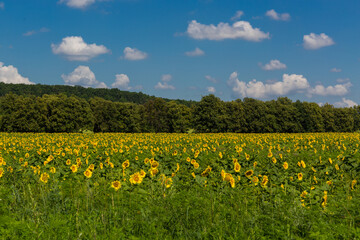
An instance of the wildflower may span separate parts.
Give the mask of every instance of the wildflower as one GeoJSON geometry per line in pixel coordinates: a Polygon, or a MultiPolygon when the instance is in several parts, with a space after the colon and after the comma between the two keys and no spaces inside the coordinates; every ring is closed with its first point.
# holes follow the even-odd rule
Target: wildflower
{"type": "Polygon", "coordinates": [[[157,168],[151,168],[150,171],[151,176],[153,177],[154,176],[159,172],[157,168]]]}
{"type": "Polygon", "coordinates": [[[274,156],[273,155],[271,151],[270,150],[267,156],[270,158],[274,156]]]}
{"type": "Polygon", "coordinates": [[[275,165],[277,161],[277,160],[274,156],[272,159],[272,161],[275,165]]]}
{"type": "Polygon", "coordinates": [[[68,159],[67,158],[66,165],[71,165],[71,161],[72,160],[68,159]]]}
{"type": "Polygon", "coordinates": [[[114,180],[111,184],[111,187],[115,189],[115,191],[118,191],[121,187],[121,182],[117,180],[115,182],[114,180]]]}

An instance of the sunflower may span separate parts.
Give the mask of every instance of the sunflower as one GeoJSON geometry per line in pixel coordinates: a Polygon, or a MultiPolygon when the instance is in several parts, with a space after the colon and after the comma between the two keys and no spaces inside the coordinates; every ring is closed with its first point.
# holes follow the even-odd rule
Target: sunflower
{"type": "Polygon", "coordinates": [[[273,156],[272,161],[274,164],[277,162],[277,159],[274,157],[273,156]]]}
{"type": "Polygon", "coordinates": [[[66,165],[71,165],[71,161],[72,160],[68,159],[67,158],[66,165]]]}
{"type": "Polygon", "coordinates": [[[160,165],[159,164],[158,162],[154,160],[154,161],[151,162],[151,168],[156,168],[160,165]]]}
{"type": "Polygon", "coordinates": [[[249,170],[245,172],[245,176],[249,178],[250,177],[253,175],[253,170],[249,170]]]}
{"type": "Polygon", "coordinates": [[[306,165],[304,161],[302,159],[301,162],[301,166],[304,168],[306,168],[306,165]]]}
{"type": "Polygon", "coordinates": [[[95,167],[94,164],[90,164],[88,168],[89,170],[93,171],[95,167]]]}
{"type": "Polygon", "coordinates": [[[143,170],[142,171],[141,169],[140,174],[143,179],[146,175],[146,172],[143,170]]]}
{"type": "Polygon", "coordinates": [[[193,166],[194,166],[195,169],[198,169],[199,167],[199,163],[195,162],[193,166]]]}
{"type": "Polygon", "coordinates": [[[265,187],[267,185],[268,181],[268,178],[265,174],[262,179],[261,186],[265,187]]]}
{"type": "Polygon", "coordinates": [[[303,177],[303,174],[302,173],[298,173],[298,175],[297,175],[299,180],[302,181],[303,177]]]}
{"type": "Polygon", "coordinates": [[[54,174],[55,172],[56,174],[56,168],[55,167],[51,167],[50,170],[50,172],[54,174]]]}
{"type": "MultiPolygon", "coordinates": [[[[351,189],[354,190],[354,186],[355,186],[357,182],[358,181],[354,179],[353,181],[352,179],[351,185],[351,189]]],[[[0,171],[1,173],[1,169],[0,171]]]]}
{"type": "Polygon", "coordinates": [[[286,171],[288,168],[288,163],[286,162],[284,162],[283,167],[286,171]]]}
{"type": "Polygon", "coordinates": [[[121,187],[121,182],[117,180],[115,182],[114,180],[111,184],[111,187],[115,189],[115,191],[119,190],[121,187]]]}
{"type": "Polygon", "coordinates": [[[127,160],[122,163],[122,168],[125,169],[128,167],[129,167],[130,163],[129,160],[127,160]]]}
{"type": "Polygon", "coordinates": [[[154,176],[160,171],[156,168],[152,168],[148,171],[150,171],[151,176],[154,176]]]}
{"type": "Polygon", "coordinates": [[[172,178],[166,178],[165,183],[166,188],[170,188],[173,182],[172,178]]]}
{"type": "Polygon", "coordinates": [[[92,174],[92,171],[89,169],[87,169],[84,173],[84,174],[87,178],[91,178],[92,174]]]}
{"type": "Polygon", "coordinates": [[[41,173],[40,180],[41,181],[44,183],[47,183],[50,176],[48,175],[50,174],[44,173],[42,175],[41,173]]]}
{"type": "Polygon", "coordinates": [[[4,170],[3,168],[0,168],[0,178],[3,176],[4,170]]]}
{"type": "Polygon", "coordinates": [[[140,173],[141,172],[137,172],[135,173],[132,175],[131,175],[129,180],[131,184],[139,184],[141,183],[143,179],[140,173]]]}
{"type": "Polygon", "coordinates": [[[230,179],[230,184],[232,188],[235,188],[235,179],[233,178],[230,179]]]}
{"type": "Polygon", "coordinates": [[[71,169],[73,173],[77,172],[78,168],[77,165],[73,165],[69,168],[71,169]]]}
{"type": "Polygon", "coordinates": [[[235,162],[234,167],[235,172],[240,172],[241,168],[241,165],[237,162],[235,162]]]}

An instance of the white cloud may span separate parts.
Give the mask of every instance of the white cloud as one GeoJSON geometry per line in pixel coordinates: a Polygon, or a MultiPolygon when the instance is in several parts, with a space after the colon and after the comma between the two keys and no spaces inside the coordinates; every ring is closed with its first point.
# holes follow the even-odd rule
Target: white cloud
{"type": "Polygon", "coordinates": [[[130,81],[129,77],[125,74],[116,74],[116,78],[114,83],[111,86],[114,88],[118,88],[122,90],[129,90],[132,88],[129,85],[130,81]]]}
{"type": "Polygon", "coordinates": [[[217,83],[218,82],[217,79],[214,78],[209,75],[206,75],[205,78],[209,81],[213,83],[217,83]]]}
{"type": "Polygon", "coordinates": [[[163,82],[167,82],[171,81],[172,77],[172,75],[170,74],[163,74],[161,79],[163,82]]]}
{"type": "Polygon", "coordinates": [[[258,42],[269,38],[269,33],[264,33],[258,28],[253,28],[248,21],[240,21],[236,22],[231,25],[221,22],[216,26],[212,24],[208,25],[198,23],[195,19],[188,24],[187,34],[192,38],[200,40],[204,39],[213,40],[236,39],[241,39],[258,42]]]}
{"type": "Polygon", "coordinates": [[[126,47],[123,52],[124,52],[124,58],[128,60],[142,60],[147,58],[148,54],[139,50],[135,48],[126,47]]]}
{"type": "Polygon", "coordinates": [[[346,83],[350,82],[350,79],[348,78],[338,78],[336,81],[339,83],[346,83]]]}
{"type": "Polygon", "coordinates": [[[336,43],[330,37],[323,33],[319,34],[311,33],[308,35],[304,35],[303,38],[303,45],[305,49],[312,50],[318,49],[324,47],[332,45],[336,43]]]}
{"type": "Polygon", "coordinates": [[[269,17],[274,20],[281,21],[286,21],[290,20],[290,14],[286,13],[281,13],[283,14],[278,13],[273,9],[269,10],[268,10],[265,15],[269,17]]]}
{"type": "Polygon", "coordinates": [[[271,60],[271,61],[263,66],[262,67],[263,70],[269,70],[267,71],[274,70],[286,69],[287,67],[286,65],[282,63],[278,60],[271,60]]]}
{"type": "Polygon", "coordinates": [[[0,9],[4,9],[5,7],[5,6],[4,2],[0,2],[0,9]]]}
{"type": "Polygon", "coordinates": [[[169,84],[168,82],[170,82],[172,78],[173,77],[169,74],[166,74],[162,75],[162,79],[161,77],[162,82],[158,82],[155,86],[155,89],[168,90],[175,90],[175,87],[174,86],[169,84]]]}
{"type": "Polygon", "coordinates": [[[352,85],[349,81],[343,84],[337,84],[333,86],[328,86],[326,87],[320,84],[316,85],[315,87],[311,87],[309,83],[306,78],[302,75],[292,74],[283,74],[282,81],[273,81],[266,83],[260,82],[255,79],[247,83],[239,80],[237,72],[233,72],[230,76],[228,81],[228,85],[232,88],[234,95],[242,97],[265,98],[271,96],[283,96],[292,93],[299,93],[304,92],[309,98],[313,95],[328,96],[342,96],[347,94],[352,85]]]}
{"type": "Polygon", "coordinates": [[[209,86],[211,87],[207,87],[207,91],[210,93],[215,93],[216,91],[215,87],[209,86]]]}
{"type": "Polygon", "coordinates": [[[155,89],[168,90],[175,90],[175,87],[174,86],[169,84],[166,82],[162,83],[160,82],[159,81],[155,87],[155,89]]]}
{"type": "Polygon", "coordinates": [[[78,85],[86,87],[103,88],[107,88],[106,84],[104,82],[100,82],[96,80],[95,74],[92,72],[88,66],[78,66],[74,71],[67,75],[63,74],[61,76],[66,84],[69,85],[78,85]]]}
{"type": "Polygon", "coordinates": [[[20,75],[17,68],[11,65],[5,66],[4,65],[1,61],[0,63],[0,82],[6,83],[19,84],[34,84],[34,83],[29,81],[29,79],[20,75]]]}
{"type": "Polygon", "coordinates": [[[262,98],[267,97],[273,95],[278,96],[282,96],[294,92],[298,92],[306,90],[309,88],[309,84],[306,78],[301,75],[293,74],[289,75],[287,74],[283,74],[283,80],[278,82],[270,83],[265,83],[256,81],[255,79],[247,83],[239,80],[237,72],[233,72],[230,76],[228,83],[232,88],[233,94],[243,97],[262,98]]]}
{"type": "Polygon", "coordinates": [[[244,12],[240,10],[238,11],[237,11],[233,17],[230,19],[233,21],[240,19],[244,14],[244,12]]]}
{"type": "Polygon", "coordinates": [[[61,43],[57,45],[55,44],[51,44],[51,47],[54,54],[57,54],[64,55],[68,60],[73,61],[86,61],[90,60],[90,59],[102,54],[108,53],[109,51],[106,47],[102,45],[90,44],[85,43],[82,37],[76,36],[69,36],[71,37],[67,37],[63,38],[61,43]]]}
{"type": "Polygon", "coordinates": [[[335,102],[334,105],[336,107],[353,107],[358,105],[357,103],[349,99],[344,98],[343,97],[341,102],[335,102]]]}
{"type": "Polygon", "coordinates": [[[185,55],[190,56],[190,57],[201,56],[205,54],[204,51],[197,47],[196,46],[195,50],[187,52],[185,52],[185,55]]]}
{"type": "Polygon", "coordinates": [[[352,85],[350,82],[349,82],[342,84],[338,84],[334,86],[328,86],[326,87],[322,85],[317,85],[314,87],[315,88],[309,89],[309,94],[312,95],[312,94],[324,96],[330,96],[328,95],[337,96],[341,96],[346,95],[349,91],[349,90],[352,85]]]}
{"type": "Polygon", "coordinates": [[[343,69],[333,68],[329,71],[334,72],[341,72],[342,70],[343,69]]]}
{"type": "Polygon", "coordinates": [[[60,0],[59,3],[65,3],[68,7],[75,8],[83,9],[95,3],[96,0],[60,0]]]}
{"type": "Polygon", "coordinates": [[[35,34],[40,33],[48,32],[51,31],[47,28],[44,27],[38,30],[32,30],[27,32],[22,35],[24,36],[31,36],[35,34]]]}

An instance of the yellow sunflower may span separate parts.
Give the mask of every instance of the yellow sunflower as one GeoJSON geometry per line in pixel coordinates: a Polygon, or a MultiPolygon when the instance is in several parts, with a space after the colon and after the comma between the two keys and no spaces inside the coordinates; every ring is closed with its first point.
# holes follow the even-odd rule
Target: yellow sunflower
{"type": "Polygon", "coordinates": [[[117,180],[115,182],[114,180],[111,184],[111,187],[115,189],[115,191],[119,190],[121,187],[121,182],[117,180]]]}

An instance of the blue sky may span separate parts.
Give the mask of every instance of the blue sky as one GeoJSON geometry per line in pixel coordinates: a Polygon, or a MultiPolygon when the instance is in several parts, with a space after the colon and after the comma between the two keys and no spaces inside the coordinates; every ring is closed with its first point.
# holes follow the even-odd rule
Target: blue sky
{"type": "Polygon", "coordinates": [[[212,93],[226,101],[247,97],[265,100],[275,99],[280,96],[286,96],[294,100],[333,104],[337,106],[351,106],[360,103],[359,84],[360,64],[360,2],[356,0],[339,1],[334,0],[200,0],[27,0],[0,0],[0,81],[10,83],[27,83],[80,85],[88,87],[104,87],[141,92],[161,97],[200,100],[202,96],[212,93]]]}

